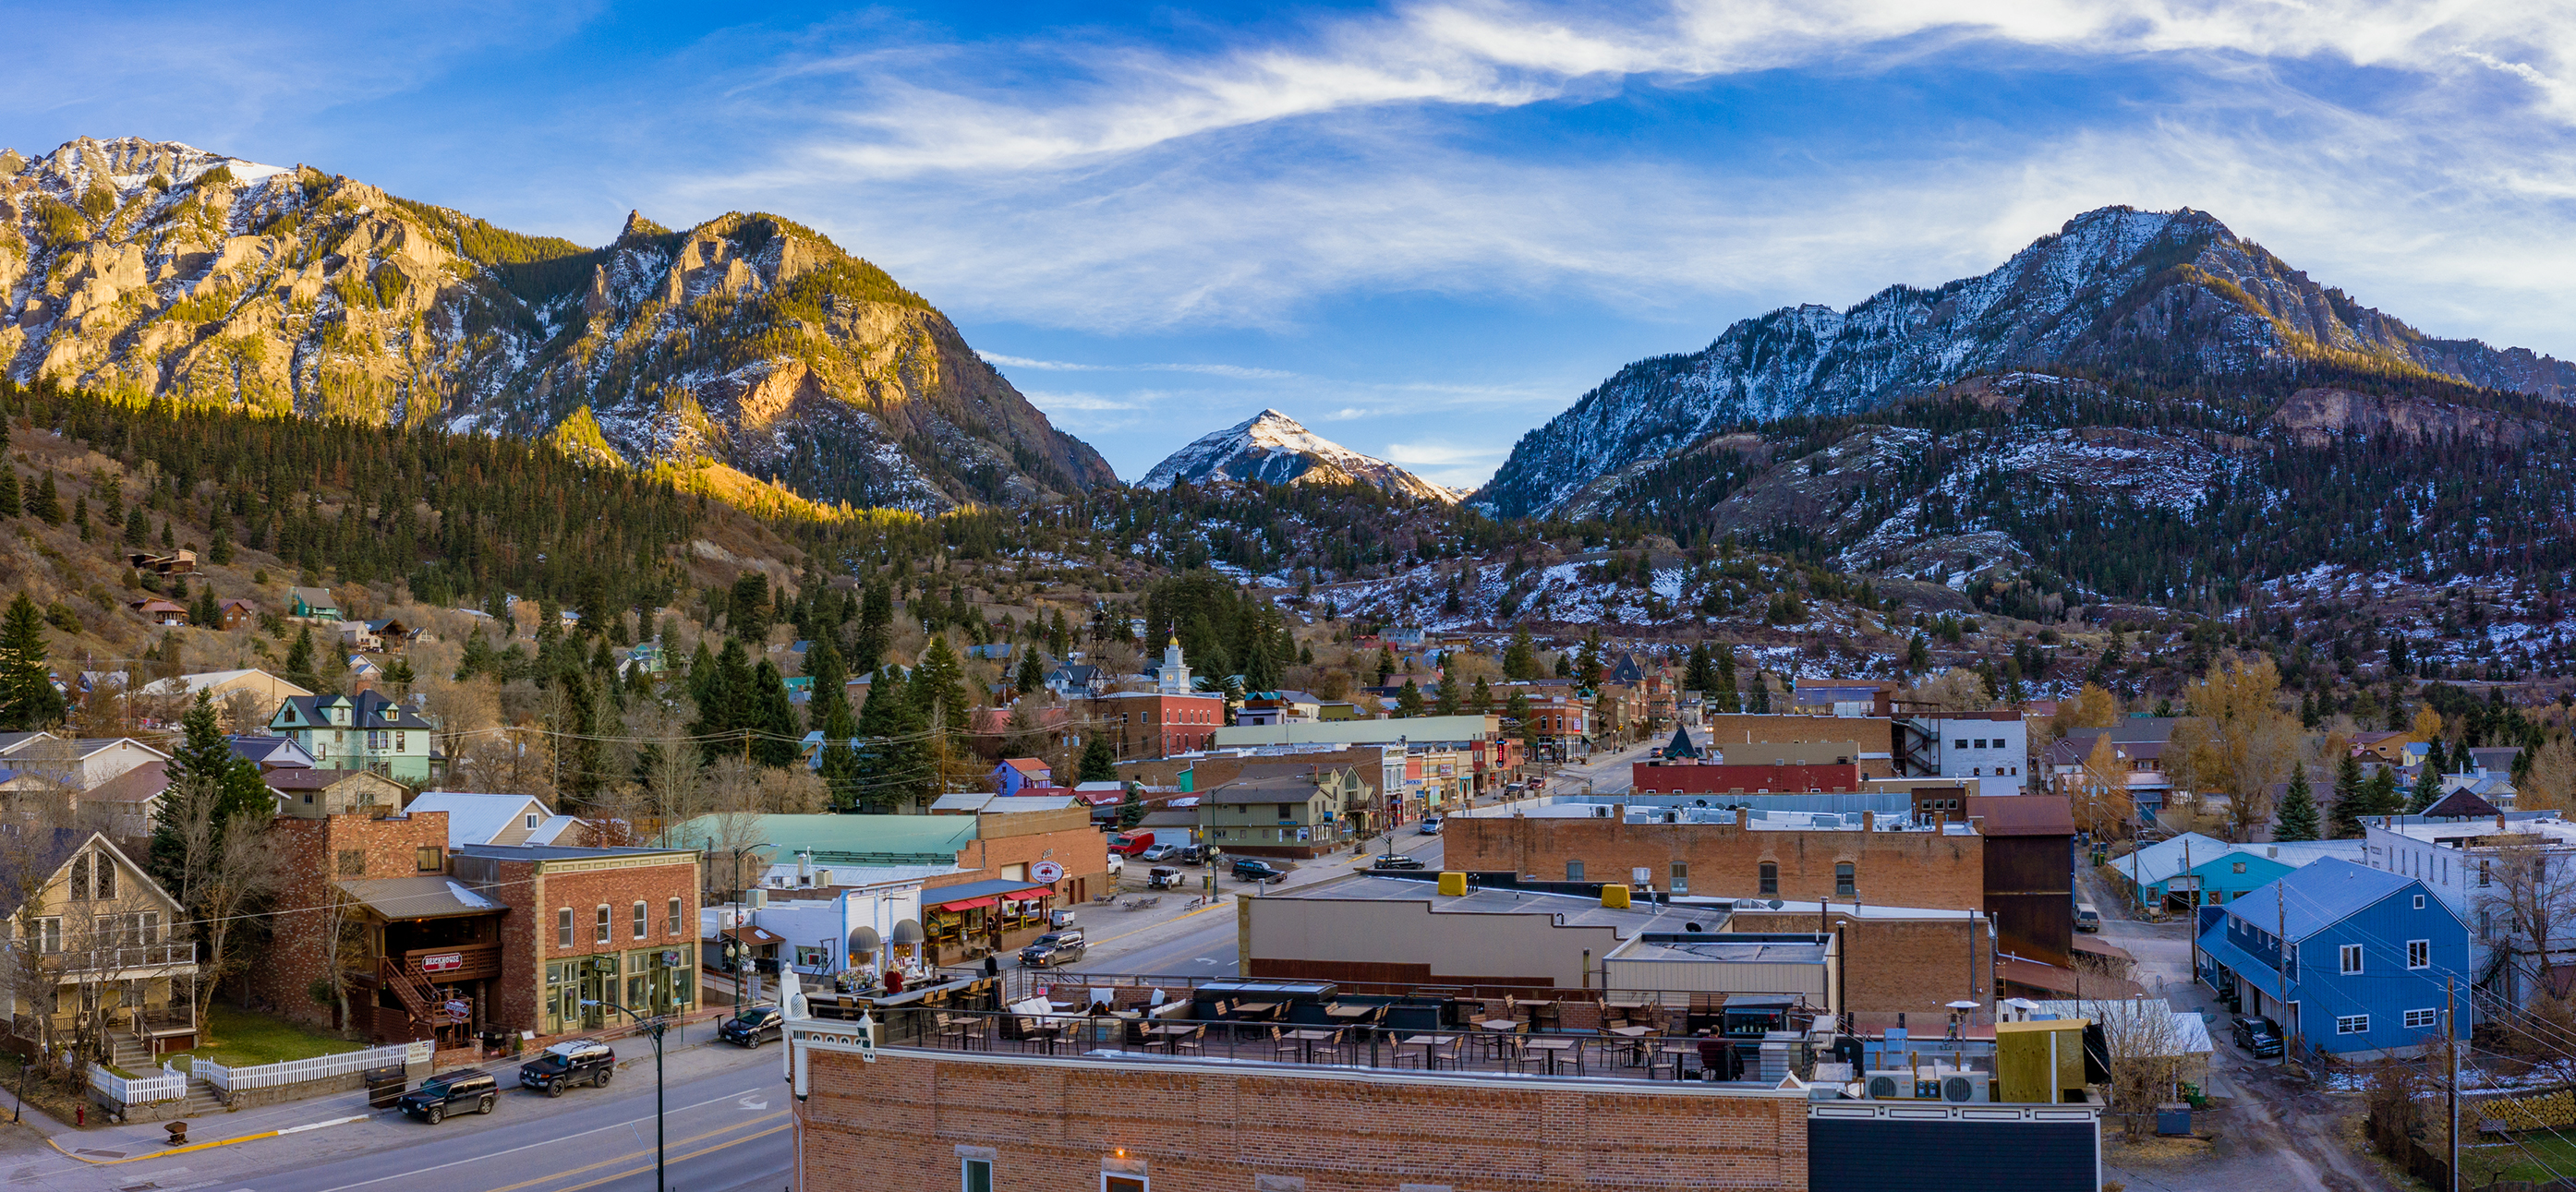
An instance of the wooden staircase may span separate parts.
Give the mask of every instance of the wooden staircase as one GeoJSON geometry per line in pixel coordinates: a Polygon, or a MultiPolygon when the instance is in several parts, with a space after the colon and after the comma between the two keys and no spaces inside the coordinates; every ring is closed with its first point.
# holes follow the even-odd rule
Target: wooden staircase
{"type": "Polygon", "coordinates": [[[425,972],[415,963],[407,965],[388,957],[380,961],[379,977],[381,982],[392,991],[415,1023],[433,1029],[461,1021],[445,1012],[443,999],[425,972]]]}

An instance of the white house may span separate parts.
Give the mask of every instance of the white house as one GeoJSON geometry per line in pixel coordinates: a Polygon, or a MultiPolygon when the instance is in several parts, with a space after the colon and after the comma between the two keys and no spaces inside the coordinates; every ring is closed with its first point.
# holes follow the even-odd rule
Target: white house
{"type": "Polygon", "coordinates": [[[1976,795],[2005,796],[2025,794],[2032,780],[2025,773],[2028,766],[2027,727],[2019,712],[1913,717],[1897,720],[1903,746],[1900,759],[1906,776],[1931,776],[1972,780],[1977,786],[1976,795]]]}
{"type": "Polygon", "coordinates": [[[2561,928],[2543,958],[2534,952],[2515,905],[2563,908],[2576,900],[2576,826],[2555,812],[2502,812],[2491,818],[2456,819],[2427,816],[2392,816],[2367,819],[2363,864],[2418,880],[2469,926],[2472,972],[2480,974],[2482,986],[2520,1006],[2539,990],[2544,970],[2576,963],[2576,939],[2561,928]],[[2523,872],[2506,868],[2522,864],[2534,867],[2523,872]],[[2505,964],[2495,963],[2498,950],[2505,951],[2505,964]]]}

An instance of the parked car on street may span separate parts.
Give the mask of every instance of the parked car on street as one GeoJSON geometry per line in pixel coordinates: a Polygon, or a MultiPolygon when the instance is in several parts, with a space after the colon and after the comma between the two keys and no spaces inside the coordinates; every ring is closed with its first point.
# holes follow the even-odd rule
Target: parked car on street
{"type": "Polygon", "coordinates": [[[431,1076],[418,1088],[402,1095],[396,1104],[404,1113],[434,1125],[450,1114],[464,1112],[491,1113],[497,1102],[498,1086],[494,1076],[480,1069],[461,1069],[431,1076]]]}
{"type": "Polygon", "coordinates": [[[2102,918],[2097,908],[2089,902],[2078,902],[2075,907],[2074,922],[2075,929],[2080,932],[2097,933],[2102,930],[2102,918]]]}
{"type": "Polygon", "coordinates": [[[1138,855],[1139,859],[1151,863],[1173,858],[1179,851],[1178,846],[1170,844],[1154,844],[1143,849],[1138,855]]]}
{"type": "Polygon", "coordinates": [[[1085,933],[1079,928],[1043,934],[1022,949],[1019,959],[1023,967],[1053,967],[1079,960],[1086,950],[1085,933]]]}
{"type": "Polygon", "coordinates": [[[599,1040],[583,1039],[549,1045],[534,1059],[522,1065],[519,1075],[520,1085],[557,1097],[569,1086],[586,1083],[596,1087],[605,1087],[613,1078],[616,1061],[615,1050],[599,1040]]]}
{"type": "Polygon", "coordinates": [[[774,1039],[783,1037],[783,1013],[780,1008],[772,1006],[758,1006],[747,1009],[719,1025],[718,1037],[746,1048],[757,1048],[764,1037],[774,1039]]]}
{"type": "Polygon", "coordinates": [[[1418,833],[1424,835],[1440,835],[1442,830],[1442,819],[1438,817],[1427,817],[1419,823],[1418,833]]]}
{"type": "Polygon", "coordinates": [[[1237,858],[1231,867],[1232,876],[1239,880],[1260,883],[1275,883],[1284,881],[1287,873],[1266,861],[1255,858],[1237,858]]]}
{"type": "Polygon", "coordinates": [[[1196,843],[1180,846],[1172,859],[1180,863],[1194,865],[1205,864],[1207,857],[1207,846],[1196,843]]]}
{"type": "Polygon", "coordinates": [[[2284,1044],[2277,1028],[2268,1018],[2256,1016],[2236,1018],[2233,1025],[2234,1039],[2237,1045],[2245,1049],[2257,1058],[2278,1058],[2284,1053],[2284,1044]]]}
{"type": "Polygon", "coordinates": [[[1149,889],[1159,890],[1180,888],[1186,879],[1178,868],[1171,866],[1157,866],[1148,871],[1147,884],[1149,889]]]}
{"type": "Polygon", "coordinates": [[[1419,859],[1406,855],[1394,854],[1380,856],[1373,861],[1371,868],[1385,870],[1420,870],[1425,868],[1425,863],[1419,859]]]}

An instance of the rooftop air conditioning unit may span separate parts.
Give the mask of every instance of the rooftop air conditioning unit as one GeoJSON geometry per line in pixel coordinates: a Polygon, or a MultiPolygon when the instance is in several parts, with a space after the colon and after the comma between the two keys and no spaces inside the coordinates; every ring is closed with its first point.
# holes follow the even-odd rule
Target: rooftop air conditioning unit
{"type": "Polygon", "coordinates": [[[751,908],[764,908],[767,903],[767,889],[756,887],[744,891],[747,905],[751,908]]]}
{"type": "Polygon", "coordinates": [[[1872,1070],[1866,1073],[1865,1090],[1868,1100],[1915,1100],[1917,1091],[1916,1076],[1912,1070],[1900,1069],[1896,1070],[1872,1070]]]}
{"type": "Polygon", "coordinates": [[[1991,1101],[1991,1074],[1977,1071],[1950,1070],[1939,1073],[1938,1080],[1941,1100],[1948,1103],[1985,1103],[1991,1101]]]}
{"type": "Polygon", "coordinates": [[[827,887],[832,885],[830,869],[816,869],[814,883],[817,887],[827,887]]]}

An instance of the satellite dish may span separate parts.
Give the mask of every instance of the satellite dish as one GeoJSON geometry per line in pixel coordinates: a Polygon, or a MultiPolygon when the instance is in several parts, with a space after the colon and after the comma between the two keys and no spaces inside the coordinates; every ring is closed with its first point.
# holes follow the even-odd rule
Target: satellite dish
{"type": "Polygon", "coordinates": [[[1692,922],[1686,922],[1685,927],[1686,931],[1692,933],[1701,933],[1704,929],[1700,923],[1694,921],[1692,922]]]}
{"type": "Polygon", "coordinates": [[[1785,905],[1784,901],[1775,897],[1768,902],[1768,908],[1774,910],[1779,910],[1785,905]]]}

